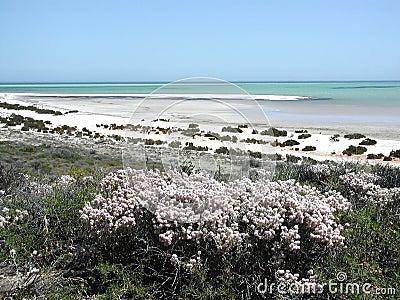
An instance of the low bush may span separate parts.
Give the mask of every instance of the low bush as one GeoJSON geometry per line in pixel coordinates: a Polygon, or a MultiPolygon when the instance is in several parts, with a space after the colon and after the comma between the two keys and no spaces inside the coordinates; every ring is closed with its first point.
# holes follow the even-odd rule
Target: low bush
{"type": "Polygon", "coordinates": [[[358,144],[360,145],[376,145],[377,143],[377,141],[369,138],[367,138],[365,139],[358,144]]]}
{"type": "Polygon", "coordinates": [[[223,127],[222,130],[222,132],[240,133],[244,132],[243,131],[241,128],[237,127],[236,128],[229,126],[225,127],[223,127]]]}
{"type": "Polygon", "coordinates": [[[306,139],[312,136],[311,135],[311,134],[306,133],[304,134],[300,134],[298,137],[298,139],[306,139]]]}
{"type": "Polygon", "coordinates": [[[381,153],[377,154],[369,154],[367,155],[367,159],[381,159],[385,156],[381,153]]]}
{"type": "Polygon", "coordinates": [[[285,130],[280,130],[276,128],[272,127],[267,130],[261,131],[260,134],[263,135],[267,135],[277,137],[281,137],[287,136],[287,131],[285,130]]]}
{"type": "Polygon", "coordinates": [[[342,152],[344,154],[350,156],[354,154],[355,155],[360,155],[366,152],[367,150],[367,148],[360,146],[356,146],[350,145],[347,149],[342,152]]]}
{"type": "Polygon", "coordinates": [[[351,139],[358,139],[365,138],[366,136],[362,134],[358,133],[351,133],[353,134],[348,134],[344,135],[344,138],[351,139]]]}
{"type": "Polygon", "coordinates": [[[298,141],[290,139],[291,140],[286,140],[286,141],[280,144],[280,146],[284,147],[287,146],[293,146],[301,144],[298,141]]]}
{"type": "Polygon", "coordinates": [[[314,146],[306,146],[301,150],[304,151],[315,151],[316,149],[316,147],[314,146]]]}
{"type": "Polygon", "coordinates": [[[295,130],[295,133],[308,133],[308,130],[295,130]]]}
{"type": "Polygon", "coordinates": [[[400,158],[400,148],[399,150],[395,150],[391,151],[389,156],[391,157],[400,158]]]}

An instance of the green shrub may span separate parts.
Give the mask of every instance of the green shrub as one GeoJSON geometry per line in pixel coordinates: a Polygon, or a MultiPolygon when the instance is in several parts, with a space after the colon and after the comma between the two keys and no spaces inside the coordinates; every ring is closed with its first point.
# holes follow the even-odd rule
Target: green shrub
{"type": "Polygon", "coordinates": [[[288,154],[286,154],[286,161],[289,163],[299,163],[297,162],[301,161],[301,157],[296,156],[288,154]]]}
{"type": "Polygon", "coordinates": [[[286,140],[286,141],[280,144],[280,146],[284,147],[287,146],[293,146],[301,144],[298,141],[290,139],[291,140],[286,140]]]}
{"type": "Polygon", "coordinates": [[[360,146],[354,146],[352,145],[342,152],[342,153],[346,155],[350,156],[354,154],[355,155],[360,155],[366,152],[367,150],[367,148],[360,146]]]}
{"type": "Polygon", "coordinates": [[[277,137],[283,136],[281,137],[287,136],[287,131],[285,130],[280,130],[273,127],[272,127],[259,133],[262,135],[267,135],[277,137]]]}
{"type": "Polygon", "coordinates": [[[400,148],[399,150],[395,150],[394,152],[394,150],[390,152],[390,157],[400,158],[400,148]]]}
{"type": "Polygon", "coordinates": [[[315,151],[316,149],[316,147],[314,146],[306,146],[301,150],[304,151],[315,151]]]}
{"type": "Polygon", "coordinates": [[[369,154],[367,155],[367,159],[380,159],[384,157],[385,156],[381,153],[377,154],[369,154]]]}
{"type": "Polygon", "coordinates": [[[298,137],[298,139],[306,139],[312,136],[311,135],[311,134],[306,133],[304,134],[300,134],[298,137]]]}
{"type": "Polygon", "coordinates": [[[365,139],[358,144],[360,145],[373,145],[377,144],[377,141],[369,138],[367,138],[365,139]]]}
{"type": "Polygon", "coordinates": [[[358,139],[365,138],[366,136],[362,134],[358,133],[354,133],[352,134],[348,134],[344,135],[344,138],[351,139],[358,139]]]}
{"type": "Polygon", "coordinates": [[[216,148],[215,153],[220,154],[224,154],[228,155],[230,153],[227,147],[221,147],[217,149],[216,148]]]}
{"type": "Polygon", "coordinates": [[[338,142],[339,140],[340,135],[338,134],[334,134],[334,135],[330,137],[330,141],[333,142],[338,142]]]}
{"type": "Polygon", "coordinates": [[[222,130],[222,132],[240,133],[244,132],[243,131],[242,129],[238,127],[236,128],[230,127],[232,126],[226,126],[228,127],[223,127],[222,130]]]}

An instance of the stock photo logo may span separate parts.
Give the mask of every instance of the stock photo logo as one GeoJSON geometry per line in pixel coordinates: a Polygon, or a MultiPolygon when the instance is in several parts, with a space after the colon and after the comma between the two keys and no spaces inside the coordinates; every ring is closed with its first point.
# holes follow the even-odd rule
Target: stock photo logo
{"type": "MultiPolygon", "coordinates": [[[[271,146],[273,136],[265,136],[263,140],[258,140],[251,136],[261,131],[267,132],[271,127],[268,119],[261,105],[250,95],[236,85],[222,80],[210,78],[190,78],[168,84],[156,90],[133,108],[130,121],[125,130],[126,143],[123,152],[123,168],[129,173],[140,171],[163,171],[171,178],[180,178],[182,173],[192,178],[201,177],[194,181],[204,181],[206,177],[224,181],[231,181],[250,176],[254,167],[263,171],[265,177],[271,177],[275,168],[275,147],[271,146]],[[141,124],[140,130],[146,134],[144,145],[136,143],[134,136],[138,128],[132,124],[141,124]]],[[[184,212],[184,218],[173,213],[165,218],[182,222],[192,222],[206,217],[206,211],[214,208],[208,197],[204,197],[200,188],[192,185],[191,189],[181,190],[179,197],[146,197],[145,207],[151,211],[175,207],[184,212]]],[[[178,184],[174,187],[179,190],[178,184]]]]}
{"type": "Polygon", "coordinates": [[[258,284],[256,288],[257,292],[265,296],[268,294],[273,295],[292,295],[290,296],[327,294],[334,295],[374,295],[378,296],[391,295],[395,295],[397,290],[393,287],[379,287],[367,282],[357,282],[350,279],[345,272],[337,272],[335,279],[329,279],[328,283],[321,283],[317,282],[317,276],[313,275],[313,270],[308,271],[309,278],[299,278],[299,274],[291,274],[289,270],[278,270],[276,274],[276,282],[270,282],[266,279],[258,284]]]}

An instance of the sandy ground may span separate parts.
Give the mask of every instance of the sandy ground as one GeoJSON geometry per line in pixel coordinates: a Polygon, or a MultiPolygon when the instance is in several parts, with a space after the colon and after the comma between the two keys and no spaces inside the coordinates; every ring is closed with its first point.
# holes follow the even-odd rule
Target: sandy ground
{"type": "Polygon", "coordinates": [[[141,95],[95,95],[76,95],[72,97],[56,95],[36,96],[32,98],[29,94],[23,97],[3,93],[0,97],[0,102],[17,103],[21,105],[34,105],[41,108],[48,108],[67,112],[75,109],[79,112],[57,116],[46,114],[39,114],[33,111],[0,109],[0,116],[4,117],[13,113],[40,120],[52,122],[53,126],[70,125],[81,129],[85,127],[90,130],[105,135],[117,134],[134,138],[161,140],[167,145],[174,141],[180,141],[182,145],[190,141],[196,146],[207,146],[210,153],[223,146],[244,151],[250,150],[254,152],[289,154],[299,156],[306,156],[321,160],[329,159],[340,160],[365,160],[368,153],[389,155],[392,150],[400,149],[400,138],[398,129],[384,124],[380,126],[364,125],[342,122],[336,126],[322,126],[301,118],[301,113],[295,122],[271,121],[270,114],[249,96],[225,95],[191,95],[187,96],[177,95],[155,95],[145,98],[141,95]],[[342,151],[351,145],[357,146],[361,140],[350,140],[343,137],[344,133],[361,133],[376,140],[378,144],[371,146],[365,146],[368,150],[365,154],[349,157],[342,155],[342,151]],[[272,147],[269,143],[276,139],[259,133],[271,127],[288,130],[288,136],[275,138],[280,142],[290,139],[296,140],[301,144],[293,147],[272,147]],[[148,126],[151,130],[141,131],[111,130],[98,126],[102,124],[114,124],[121,125],[131,124],[135,125],[148,126]],[[227,135],[236,137],[239,142],[213,140],[203,135],[208,132],[217,133],[222,136],[227,135]],[[184,135],[176,129],[187,129],[190,123],[199,124],[200,134],[194,136],[190,135],[184,135]],[[235,127],[239,124],[247,124],[249,128],[244,128],[242,133],[221,132],[222,128],[229,126],[235,127]],[[312,136],[306,139],[298,139],[299,133],[294,132],[300,129],[306,129],[312,136]],[[242,142],[248,138],[263,141],[264,145],[242,142]],[[316,146],[316,151],[311,152],[301,151],[306,146],[316,146]],[[340,134],[339,141],[334,142],[329,139],[334,134],[340,134]],[[170,129],[166,135],[156,128],[170,129]],[[161,118],[166,121],[154,121],[161,118]],[[252,129],[256,129],[258,133],[254,133],[252,129]]]}

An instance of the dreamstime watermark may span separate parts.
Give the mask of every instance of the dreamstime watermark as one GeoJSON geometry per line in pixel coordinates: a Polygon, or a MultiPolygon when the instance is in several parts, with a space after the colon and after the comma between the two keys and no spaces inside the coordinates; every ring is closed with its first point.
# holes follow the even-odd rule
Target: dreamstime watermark
{"type": "MultiPolygon", "coordinates": [[[[131,116],[128,124],[125,129],[125,145],[122,152],[123,169],[157,170],[174,175],[177,171],[189,174],[200,173],[206,174],[211,178],[230,181],[241,179],[257,172],[267,179],[272,177],[275,169],[276,161],[276,148],[272,143],[276,140],[271,132],[271,126],[265,112],[266,104],[261,105],[255,98],[236,85],[222,80],[211,78],[189,78],[167,84],[138,101],[133,101],[131,116]]],[[[204,218],[204,210],[209,209],[206,202],[201,206],[196,202],[184,202],[176,201],[176,205],[196,214],[196,218],[204,218]]],[[[161,200],[155,197],[145,207],[152,212],[156,211],[161,200]]]]}
{"type": "Polygon", "coordinates": [[[256,288],[257,292],[264,295],[267,294],[294,295],[315,294],[321,294],[325,293],[345,295],[347,294],[366,295],[396,295],[396,289],[392,287],[379,287],[367,282],[365,283],[349,281],[345,272],[338,272],[335,279],[330,279],[326,285],[326,283],[306,282],[288,282],[284,280],[277,280],[277,282],[270,282],[266,279],[262,282],[258,284],[256,288]]]}

